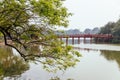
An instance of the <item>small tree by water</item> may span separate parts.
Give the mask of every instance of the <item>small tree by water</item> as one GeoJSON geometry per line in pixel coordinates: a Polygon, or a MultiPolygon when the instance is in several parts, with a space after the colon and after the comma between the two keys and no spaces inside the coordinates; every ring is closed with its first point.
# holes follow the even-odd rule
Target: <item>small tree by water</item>
{"type": "Polygon", "coordinates": [[[27,61],[37,61],[43,64],[44,68],[49,71],[54,69],[55,71],[59,69],[60,70],[64,70],[68,68],[68,67],[72,67],[79,61],[78,57],[80,57],[80,54],[77,52],[72,50],[72,47],[68,46],[64,46],[62,42],[58,39],[57,40],[57,36],[54,34],[56,26],[64,26],[64,27],[68,26],[68,22],[70,22],[66,19],[71,15],[63,5],[63,1],[59,0],[1,0],[0,3],[0,31],[4,38],[5,45],[9,46],[15,49],[20,55],[22,57],[27,61]],[[37,53],[34,53],[33,49],[38,49],[39,49],[37,53]]]}

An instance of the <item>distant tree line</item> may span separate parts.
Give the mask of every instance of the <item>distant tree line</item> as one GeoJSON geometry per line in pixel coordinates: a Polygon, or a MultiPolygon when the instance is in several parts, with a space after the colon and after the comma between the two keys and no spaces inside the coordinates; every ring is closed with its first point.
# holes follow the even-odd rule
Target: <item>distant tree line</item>
{"type": "Polygon", "coordinates": [[[105,26],[101,27],[99,34],[109,34],[113,35],[113,38],[109,41],[112,43],[120,43],[120,19],[116,22],[108,22],[105,26]]]}

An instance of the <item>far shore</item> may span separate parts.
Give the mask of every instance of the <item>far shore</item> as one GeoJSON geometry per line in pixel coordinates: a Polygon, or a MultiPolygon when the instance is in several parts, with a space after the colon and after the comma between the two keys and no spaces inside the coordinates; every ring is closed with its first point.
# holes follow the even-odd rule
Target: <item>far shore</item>
{"type": "MultiPolygon", "coordinates": [[[[1,41],[0,39],[0,46],[4,46],[5,45],[4,41],[1,41]]],[[[10,40],[8,40],[8,43],[12,44],[12,41],[10,40]]]]}
{"type": "Polygon", "coordinates": [[[3,45],[5,45],[4,42],[0,42],[0,46],[3,45]]]}

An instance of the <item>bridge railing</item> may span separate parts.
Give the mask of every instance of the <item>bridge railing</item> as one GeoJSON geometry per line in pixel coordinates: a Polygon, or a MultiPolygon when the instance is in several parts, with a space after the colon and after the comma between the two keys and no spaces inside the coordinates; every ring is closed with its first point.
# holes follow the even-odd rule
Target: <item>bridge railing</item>
{"type": "Polygon", "coordinates": [[[72,34],[70,35],[58,35],[59,38],[82,38],[80,37],[85,38],[110,38],[114,37],[110,34],[72,34]]]}

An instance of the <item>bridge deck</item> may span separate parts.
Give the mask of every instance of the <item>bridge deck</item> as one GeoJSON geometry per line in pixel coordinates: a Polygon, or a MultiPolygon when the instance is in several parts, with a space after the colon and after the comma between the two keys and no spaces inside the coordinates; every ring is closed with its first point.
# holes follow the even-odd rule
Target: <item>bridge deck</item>
{"type": "Polygon", "coordinates": [[[62,38],[110,38],[114,37],[110,34],[73,34],[71,35],[60,35],[57,37],[62,38]]]}

